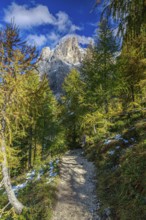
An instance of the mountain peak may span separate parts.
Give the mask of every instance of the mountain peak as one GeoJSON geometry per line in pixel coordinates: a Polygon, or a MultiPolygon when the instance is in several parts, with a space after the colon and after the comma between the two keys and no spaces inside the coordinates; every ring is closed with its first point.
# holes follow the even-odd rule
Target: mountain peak
{"type": "Polygon", "coordinates": [[[69,73],[72,68],[79,68],[84,57],[85,53],[85,49],[81,48],[79,45],[78,40],[76,36],[68,36],[61,39],[61,40],[57,46],[52,50],[48,47],[43,48],[41,55],[41,58],[38,64],[39,68],[41,74],[39,75],[47,74],[47,75],[49,79],[50,85],[55,94],[57,94],[61,92],[62,82],[63,84],[64,79],[68,73],[69,73]]]}
{"type": "Polygon", "coordinates": [[[41,56],[43,59],[47,59],[50,58],[51,54],[52,56],[52,52],[50,48],[51,47],[45,47],[42,49],[41,56]]]}
{"type": "Polygon", "coordinates": [[[74,47],[78,47],[79,46],[77,37],[75,36],[69,35],[71,36],[66,36],[61,39],[59,43],[60,46],[65,45],[70,47],[70,49],[74,49],[74,47]]]}
{"type": "Polygon", "coordinates": [[[59,43],[56,47],[54,51],[54,55],[58,58],[70,64],[75,65],[79,64],[82,60],[83,57],[82,48],[79,46],[77,37],[73,36],[68,36],[70,37],[64,37],[59,43]]]}

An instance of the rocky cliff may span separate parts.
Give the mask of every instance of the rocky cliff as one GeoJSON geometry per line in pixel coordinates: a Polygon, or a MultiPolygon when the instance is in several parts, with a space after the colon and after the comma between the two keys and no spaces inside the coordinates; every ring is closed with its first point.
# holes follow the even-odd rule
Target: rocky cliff
{"type": "Polygon", "coordinates": [[[61,40],[57,46],[53,49],[52,50],[48,47],[43,48],[40,59],[38,64],[39,68],[40,76],[41,77],[45,74],[47,75],[50,83],[50,86],[53,91],[56,95],[61,93],[62,84],[66,76],[70,71],[73,68],[79,68],[85,54],[85,49],[81,48],[78,43],[78,41],[76,37],[72,36],[73,37],[66,37],[61,40]]]}

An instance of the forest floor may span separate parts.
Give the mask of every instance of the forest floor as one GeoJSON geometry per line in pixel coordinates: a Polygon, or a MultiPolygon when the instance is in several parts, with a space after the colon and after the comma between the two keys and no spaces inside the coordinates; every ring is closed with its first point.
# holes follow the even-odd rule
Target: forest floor
{"type": "Polygon", "coordinates": [[[66,153],[63,157],[60,166],[60,181],[58,187],[57,203],[53,213],[53,220],[96,220],[100,219],[98,216],[98,201],[96,195],[96,171],[93,163],[88,161],[83,154],[82,148],[81,149],[73,150],[66,153]]]}

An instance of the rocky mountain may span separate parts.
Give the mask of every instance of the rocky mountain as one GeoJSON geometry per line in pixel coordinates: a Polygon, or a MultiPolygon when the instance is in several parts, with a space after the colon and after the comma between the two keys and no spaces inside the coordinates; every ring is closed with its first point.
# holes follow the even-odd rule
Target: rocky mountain
{"type": "Polygon", "coordinates": [[[79,46],[77,38],[74,36],[70,37],[66,37],[61,40],[57,46],[53,49],[52,50],[48,47],[43,48],[38,64],[39,68],[40,76],[41,77],[45,74],[47,75],[50,83],[50,86],[53,91],[56,95],[60,94],[62,90],[62,84],[65,78],[72,68],[79,68],[85,54],[85,49],[84,49],[79,46]]]}

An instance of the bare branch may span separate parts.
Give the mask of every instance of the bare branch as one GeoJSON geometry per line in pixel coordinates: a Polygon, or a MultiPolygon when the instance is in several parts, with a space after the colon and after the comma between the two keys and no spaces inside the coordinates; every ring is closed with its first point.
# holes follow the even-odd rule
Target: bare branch
{"type": "Polygon", "coordinates": [[[2,181],[0,183],[0,189],[3,185],[3,178],[2,181]]]}

